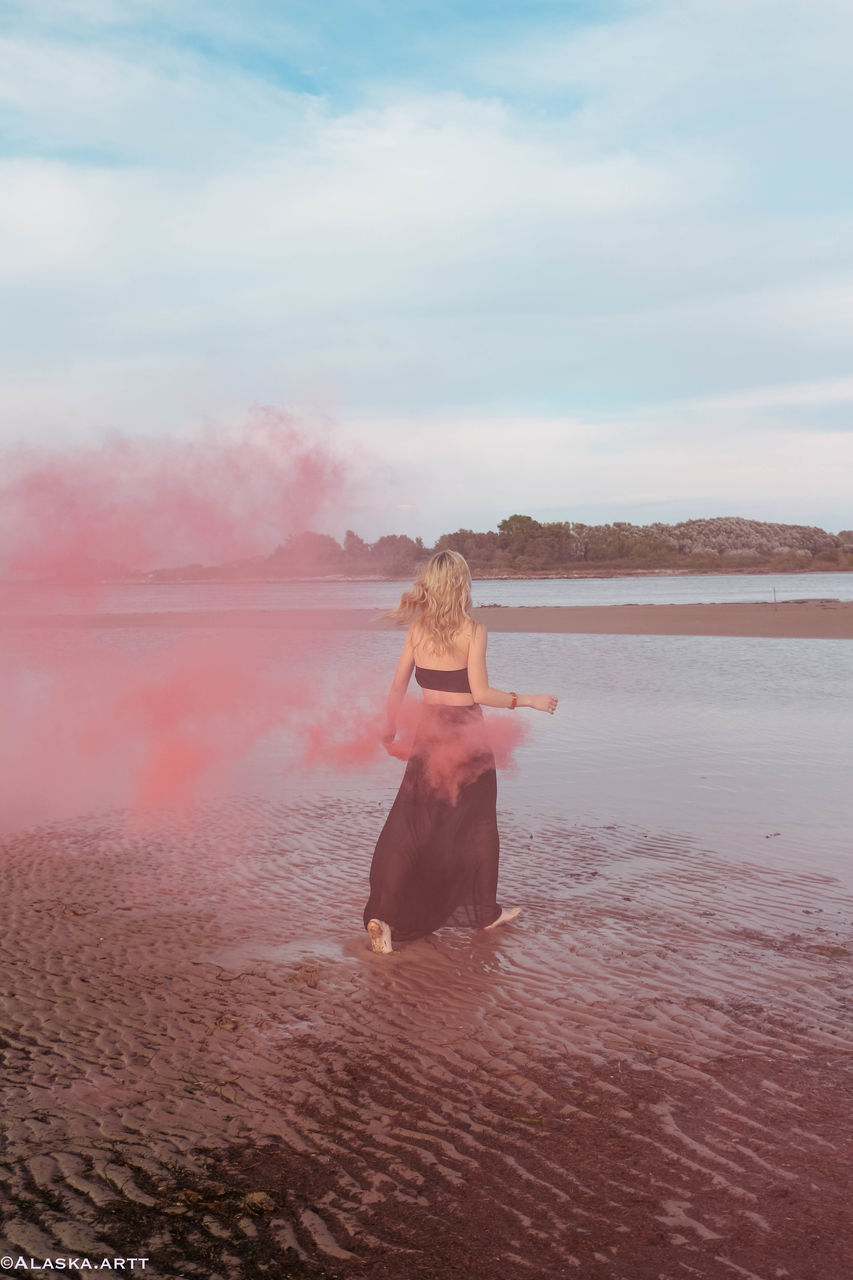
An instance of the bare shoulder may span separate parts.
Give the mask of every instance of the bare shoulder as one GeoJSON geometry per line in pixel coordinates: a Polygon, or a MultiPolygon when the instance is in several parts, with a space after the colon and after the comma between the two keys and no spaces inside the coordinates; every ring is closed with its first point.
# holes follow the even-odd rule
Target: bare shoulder
{"type": "Polygon", "coordinates": [[[487,633],[485,627],[479,622],[472,620],[467,647],[467,662],[475,661],[480,663],[485,661],[487,642],[487,633]]]}

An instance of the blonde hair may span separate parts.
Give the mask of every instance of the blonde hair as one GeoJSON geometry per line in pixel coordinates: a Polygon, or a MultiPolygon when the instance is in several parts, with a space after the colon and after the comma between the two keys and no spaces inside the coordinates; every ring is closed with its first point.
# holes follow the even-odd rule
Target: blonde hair
{"type": "Polygon", "coordinates": [[[430,641],[437,654],[443,654],[452,647],[453,641],[465,627],[467,623],[472,622],[471,574],[467,563],[462,555],[452,550],[444,550],[434,554],[418,572],[412,587],[403,594],[398,605],[384,615],[400,625],[416,623],[420,633],[430,641]]]}

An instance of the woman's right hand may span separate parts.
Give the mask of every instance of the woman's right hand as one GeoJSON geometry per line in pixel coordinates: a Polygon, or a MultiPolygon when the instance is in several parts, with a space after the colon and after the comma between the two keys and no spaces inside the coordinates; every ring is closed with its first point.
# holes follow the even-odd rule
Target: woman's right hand
{"type": "Polygon", "coordinates": [[[402,742],[396,740],[396,731],[386,731],[381,738],[382,744],[388,754],[403,761],[407,761],[409,757],[409,752],[402,742]]]}
{"type": "Polygon", "coordinates": [[[557,709],[558,699],[552,695],[539,694],[541,695],[532,695],[530,704],[532,708],[553,715],[557,709]]]}

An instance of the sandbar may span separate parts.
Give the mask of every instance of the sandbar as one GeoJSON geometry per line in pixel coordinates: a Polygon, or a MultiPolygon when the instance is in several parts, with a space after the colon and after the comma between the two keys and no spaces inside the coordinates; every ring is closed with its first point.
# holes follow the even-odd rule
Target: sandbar
{"type": "Polygon", "coordinates": [[[643,635],[663,635],[853,639],[853,603],[834,600],[810,600],[773,603],[653,604],[598,606],[536,606],[506,608],[493,605],[476,610],[476,615],[489,630],[497,632],[526,632],[643,635]]]}
{"type": "MultiPolygon", "coordinates": [[[[827,639],[853,639],[853,601],[818,599],[765,603],[653,604],[594,606],[486,606],[474,609],[475,615],[490,631],[512,633],[658,635],[827,639]]],[[[267,628],[337,630],[389,629],[393,626],[376,611],[365,609],[238,609],[232,610],[70,614],[0,614],[0,627],[180,628],[267,628]]]]}

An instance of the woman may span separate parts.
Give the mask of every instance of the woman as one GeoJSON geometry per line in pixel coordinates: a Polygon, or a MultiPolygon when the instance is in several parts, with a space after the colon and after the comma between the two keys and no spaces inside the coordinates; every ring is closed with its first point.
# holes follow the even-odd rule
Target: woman
{"type": "Polygon", "coordinates": [[[401,624],[410,623],[387,703],[387,719],[382,741],[391,755],[407,756],[396,741],[400,709],[413,671],[423,691],[424,706],[402,784],[377,843],[370,871],[371,894],[363,916],[373,952],[391,953],[392,939],[411,940],[449,923],[489,929],[518,918],[520,906],[502,910],[496,900],[499,848],[496,814],[496,780],[494,756],[486,738],[481,706],[505,708],[528,707],[554,714],[557,697],[504,692],[489,686],[486,664],[487,630],[471,616],[471,575],[465,559],[454,550],[433,554],[397,607],[386,615],[401,624]]]}

